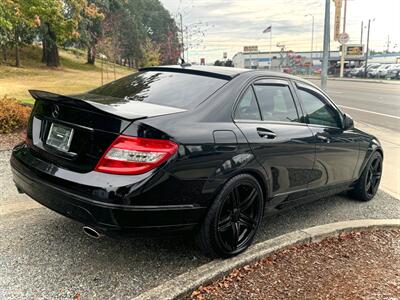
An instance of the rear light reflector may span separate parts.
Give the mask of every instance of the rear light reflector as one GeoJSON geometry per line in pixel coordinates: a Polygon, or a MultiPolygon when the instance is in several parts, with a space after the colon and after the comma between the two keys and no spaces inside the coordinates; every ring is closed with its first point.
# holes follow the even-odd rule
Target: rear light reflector
{"type": "Polygon", "coordinates": [[[107,173],[130,175],[135,175],[144,173],[149,171],[160,165],[167,160],[177,152],[178,145],[172,141],[155,139],[144,138],[123,136],[121,135],[113,142],[100,160],[95,169],[95,171],[107,173]]]}

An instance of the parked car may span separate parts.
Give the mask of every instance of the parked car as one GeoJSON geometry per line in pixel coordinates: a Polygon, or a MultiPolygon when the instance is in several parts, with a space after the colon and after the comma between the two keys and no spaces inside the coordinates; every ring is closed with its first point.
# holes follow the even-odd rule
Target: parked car
{"type": "Polygon", "coordinates": [[[368,77],[373,78],[385,78],[387,74],[387,71],[391,68],[391,64],[383,64],[376,68],[371,68],[368,72],[368,77]]]}
{"type": "MultiPolygon", "coordinates": [[[[350,72],[351,77],[366,77],[364,76],[365,72],[365,65],[362,65],[362,66],[355,68],[350,72]]],[[[373,67],[378,67],[381,65],[378,63],[369,63],[367,66],[367,72],[373,67]]]]}
{"type": "Polygon", "coordinates": [[[372,65],[372,66],[367,68],[367,78],[372,78],[376,77],[377,73],[378,75],[379,69],[384,66],[386,65],[376,64],[378,65],[372,65]]]}
{"type": "Polygon", "coordinates": [[[392,66],[387,72],[386,78],[389,79],[400,79],[400,64],[393,64],[392,66]]]}
{"type": "MultiPolygon", "coordinates": [[[[340,63],[336,63],[336,64],[329,66],[328,71],[328,75],[340,76],[340,63]]],[[[345,63],[344,68],[344,76],[347,77],[347,76],[351,70],[355,67],[353,64],[345,63]]]]}
{"type": "Polygon", "coordinates": [[[354,127],[352,118],[340,110],[325,92],[306,80],[283,73],[232,68],[185,65],[143,68],[138,72],[83,94],[67,96],[42,91],[30,91],[36,101],[31,114],[26,140],[13,149],[11,159],[13,178],[17,188],[48,208],[82,223],[84,232],[96,238],[103,234],[112,236],[146,231],[155,232],[193,230],[199,246],[207,255],[225,257],[233,256],[243,251],[251,244],[263,216],[344,191],[349,191],[353,198],[363,201],[371,200],[377,191],[382,173],[383,150],[377,138],[354,127]]]}

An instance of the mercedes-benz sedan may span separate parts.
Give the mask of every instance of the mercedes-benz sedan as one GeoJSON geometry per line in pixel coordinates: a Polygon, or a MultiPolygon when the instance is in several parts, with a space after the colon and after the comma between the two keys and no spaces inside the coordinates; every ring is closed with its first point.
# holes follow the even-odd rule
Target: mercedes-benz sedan
{"type": "Polygon", "coordinates": [[[86,232],[95,237],[101,234],[112,235],[126,233],[191,230],[202,250],[208,255],[226,257],[235,255],[245,250],[251,243],[263,216],[310,201],[348,190],[351,196],[362,201],[367,201],[373,198],[378,188],[382,172],[383,153],[379,141],[373,136],[354,128],[352,119],[340,110],[323,91],[305,80],[281,73],[230,68],[176,66],[147,68],[83,94],[66,96],[40,91],[30,91],[36,101],[30,118],[26,141],[14,147],[11,159],[14,180],[18,189],[49,208],[82,223],[86,232]]]}

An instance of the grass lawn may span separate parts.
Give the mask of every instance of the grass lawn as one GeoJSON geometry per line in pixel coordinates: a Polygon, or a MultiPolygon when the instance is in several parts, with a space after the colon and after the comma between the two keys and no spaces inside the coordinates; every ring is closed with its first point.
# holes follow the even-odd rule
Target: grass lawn
{"type": "MultiPolygon", "coordinates": [[[[8,65],[0,65],[0,98],[6,95],[17,99],[26,103],[33,103],[33,100],[28,91],[30,89],[43,90],[56,93],[65,94],[73,94],[89,90],[101,85],[101,66],[100,61],[96,61],[96,66],[85,64],[85,56],[84,52],[78,51],[67,51],[60,49],[61,67],[57,68],[49,68],[41,63],[41,48],[31,46],[21,49],[21,56],[22,67],[18,68],[8,65]]],[[[113,64],[108,64],[108,66],[104,65],[104,83],[114,80],[113,64]]],[[[134,72],[134,70],[116,65],[116,79],[134,72]]],[[[10,55],[8,61],[9,65],[14,63],[14,57],[10,55]]]]}

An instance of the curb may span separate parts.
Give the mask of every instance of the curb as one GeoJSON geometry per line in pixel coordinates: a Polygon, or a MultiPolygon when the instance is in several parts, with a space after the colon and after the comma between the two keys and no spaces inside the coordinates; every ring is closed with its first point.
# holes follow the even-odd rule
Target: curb
{"type": "Polygon", "coordinates": [[[371,230],[379,228],[384,228],[389,229],[396,228],[400,228],[400,219],[366,219],[362,220],[357,220],[340,222],[317,226],[301,230],[297,230],[251,246],[247,251],[233,258],[223,260],[219,259],[210,262],[195,269],[181,275],[141,294],[131,300],[154,300],[158,299],[171,300],[187,294],[201,285],[210,282],[227,274],[232,270],[262,258],[284,248],[297,244],[303,244],[313,242],[317,242],[327,237],[337,236],[341,233],[356,230],[371,230]]]}

